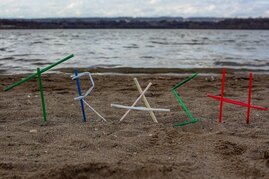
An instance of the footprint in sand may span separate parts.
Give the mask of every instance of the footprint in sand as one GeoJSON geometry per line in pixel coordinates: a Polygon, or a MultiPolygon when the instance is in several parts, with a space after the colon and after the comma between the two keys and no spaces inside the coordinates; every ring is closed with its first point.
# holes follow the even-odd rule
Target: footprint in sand
{"type": "Polygon", "coordinates": [[[225,156],[229,156],[240,155],[244,153],[245,152],[245,148],[244,147],[237,144],[233,143],[229,141],[225,141],[220,140],[217,144],[215,148],[216,148],[216,152],[221,154],[225,156]]]}

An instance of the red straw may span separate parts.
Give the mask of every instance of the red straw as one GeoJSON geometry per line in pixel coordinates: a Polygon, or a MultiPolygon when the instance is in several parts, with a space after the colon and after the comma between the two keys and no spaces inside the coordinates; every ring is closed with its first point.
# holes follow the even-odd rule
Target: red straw
{"type": "Polygon", "coordinates": [[[251,72],[250,75],[249,80],[248,97],[248,103],[246,103],[230,99],[226,98],[224,98],[224,84],[226,71],[227,70],[223,69],[222,78],[221,94],[220,96],[216,96],[209,94],[208,93],[208,97],[212,98],[216,100],[220,100],[220,107],[219,120],[220,124],[222,121],[223,103],[224,102],[232,104],[237,105],[248,108],[247,113],[246,123],[249,124],[250,120],[250,112],[251,108],[261,110],[267,110],[267,108],[263,108],[265,107],[251,105],[251,98],[252,84],[253,76],[251,72]]]}
{"type": "MultiPolygon", "coordinates": [[[[249,106],[248,103],[246,103],[230,99],[226,98],[223,98],[223,102],[229,103],[231,104],[238,105],[243,107],[247,107],[249,106]]],[[[250,105],[251,108],[259,110],[266,110],[268,109],[260,106],[258,106],[250,105]]],[[[216,100],[220,100],[221,98],[220,96],[216,96],[209,94],[208,93],[208,97],[209,97],[216,100]]]]}
{"type": "Polygon", "coordinates": [[[219,118],[219,122],[222,123],[222,117],[223,103],[224,89],[224,85],[226,70],[224,69],[223,68],[222,79],[221,93],[220,104],[220,109],[219,118]]]}
{"type": "Polygon", "coordinates": [[[247,117],[247,121],[246,119],[247,124],[249,124],[250,116],[251,102],[251,96],[252,82],[252,73],[250,73],[249,82],[248,97],[248,104],[247,117]]]}

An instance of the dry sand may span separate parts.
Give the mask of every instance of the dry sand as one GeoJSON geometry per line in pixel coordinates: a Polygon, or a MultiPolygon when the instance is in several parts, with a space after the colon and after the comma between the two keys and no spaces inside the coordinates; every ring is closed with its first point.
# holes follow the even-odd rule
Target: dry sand
{"type": "MultiPolygon", "coordinates": [[[[105,124],[100,118],[86,108],[88,123],[82,123],[81,113],[78,101],[72,100],[77,94],[75,82],[71,80],[68,74],[43,74],[43,81],[48,119],[47,125],[43,125],[37,79],[32,80],[8,92],[0,91],[0,178],[158,178],[269,178],[269,111],[252,110],[250,124],[246,125],[246,108],[224,103],[223,124],[218,123],[219,102],[207,97],[208,92],[219,95],[221,80],[219,75],[213,80],[206,80],[207,76],[199,76],[178,90],[187,106],[200,122],[182,127],[174,127],[173,125],[181,121],[188,119],[182,108],[171,92],[171,87],[185,78],[181,76],[160,75],[94,75],[96,87],[87,101],[109,121],[105,124]],[[120,117],[127,111],[110,107],[111,103],[130,105],[139,95],[132,77],[137,77],[143,89],[150,80],[153,84],[146,95],[152,107],[161,108],[170,108],[172,112],[155,112],[159,124],[154,123],[147,112],[132,111],[123,122],[119,123],[120,117]]],[[[229,73],[226,79],[225,96],[247,102],[248,74],[235,75],[229,73]]],[[[268,107],[269,97],[269,76],[254,75],[252,104],[268,107]]],[[[0,87],[4,88],[20,79],[25,75],[4,76],[0,75],[0,87]]],[[[86,78],[81,81],[85,90],[89,82],[86,78]]],[[[140,106],[144,104],[140,102],[140,106]]]]}

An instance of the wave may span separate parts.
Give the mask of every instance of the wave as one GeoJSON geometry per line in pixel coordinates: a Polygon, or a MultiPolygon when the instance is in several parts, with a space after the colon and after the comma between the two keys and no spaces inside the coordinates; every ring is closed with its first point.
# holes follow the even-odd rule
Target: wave
{"type": "Polygon", "coordinates": [[[151,41],[150,42],[154,44],[167,45],[207,45],[208,43],[199,42],[193,41],[195,42],[188,42],[184,43],[172,42],[171,43],[167,42],[151,41]]]}
{"type": "Polygon", "coordinates": [[[5,47],[1,48],[0,47],[0,51],[6,51],[7,48],[5,47]]]}
{"type": "Polygon", "coordinates": [[[42,41],[34,41],[36,42],[31,42],[30,45],[40,44],[44,44],[43,43],[42,41]]]}
{"type": "Polygon", "coordinates": [[[170,45],[170,43],[166,42],[154,41],[150,41],[151,43],[156,44],[166,45],[170,45]]]}
{"type": "MultiPolygon", "coordinates": [[[[14,59],[15,62],[31,62],[31,61],[35,63],[38,62],[47,61],[44,59],[28,59],[21,58],[17,59],[14,59]]],[[[50,63],[49,62],[49,64],[50,64],[50,63]]]]}
{"type": "Polygon", "coordinates": [[[12,56],[19,57],[26,57],[31,55],[35,55],[33,54],[15,54],[12,56]]]}
{"type": "Polygon", "coordinates": [[[12,57],[6,57],[4,58],[0,58],[0,61],[10,60],[14,60],[16,58],[12,57]]]}
{"type": "Polygon", "coordinates": [[[136,49],[140,47],[136,44],[132,44],[129,46],[123,46],[123,48],[126,48],[131,49],[133,48],[136,49]]]}
{"type": "Polygon", "coordinates": [[[35,63],[30,63],[37,66],[47,65],[50,65],[52,63],[46,62],[33,62],[35,63]]]}
{"type": "Polygon", "coordinates": [[[119,67],[122,65],[118,64],[113,64],[107,65],[109,64],[96,64],[98,65],[93,65],[89,67],[92,68],[110,68],[119,67]]]}
{"type": "Polygon", "coordinates": [[[232,66],[237,67],[242,66],[257,67],[264,67],[269,66],[269,62],[259,63],[240,63],[229,61],[217,61],[219,62],[214,62],[214,65],[219,66],[232,66]]]}
{"type": "Polygon", "coordinates": [[[154,59],[154,57],[152,56],[142,56],[139,58],[146,59],[154,59]]]}

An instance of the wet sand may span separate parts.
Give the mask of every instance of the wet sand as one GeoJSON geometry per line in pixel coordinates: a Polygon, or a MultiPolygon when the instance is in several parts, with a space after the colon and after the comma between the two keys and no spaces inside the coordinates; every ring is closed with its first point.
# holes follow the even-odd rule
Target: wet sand
{"type": "MultiPolygon", "coordinates": [[[[82,117],[79,102],[72,99],[77,96],[75,82],[70,79],[69,74],[43,74],[43,80],[48,120],[47,125],[43,123],[37,79],[32,80],[8,92],[0,91],[0,178],[198,178],[269,178],[269,111],[252,110],[250,124],[246,125],[246,108],[224,103],[223,124],[218,123],[219,102],[207,97],[208,92],[219,96],[221,83],[220,75],[212,77],[204,75],[199,76],[183,86],[178,91],[186,105],[199,122],[182,127],[173,127],[178,123],[188,119],[186,114],[171,92],[171,88],[186,77],[174,75],[138,75],[93,75],[96,87],[87,101],[109,121],[104,122],[92,112],[86,109],[88,123],[82,123],[82,117]],[[119,120],[126,110],[111,108],[110,103],[131,105],[139,95],[132,77],[137,77],[144,90],[149,81],[153,83],[146,95],[151,106],[157,108],[169,108],[172,112],[155,112],[159,124],[154,123],[147,112],[132,111],[120,124],[119,120]]],[[[248,73],[238,74],[231,73],[227,75],[225,89],[225,96],[236,100],[247,101],[248,73]]],[[[252,104],[261,106],[268,107],[269,97],[269,75],[254,75],[252,104]]],[[[0,75],[0,85],[1,89],[19,80],[27,75],[0,75]]],[[[85,77],[81,81],[84,90],[88,88],[89,81],[85,77]]],[[[143,102],[139,102],[138,106],[143,106],[143,102]]]]}

